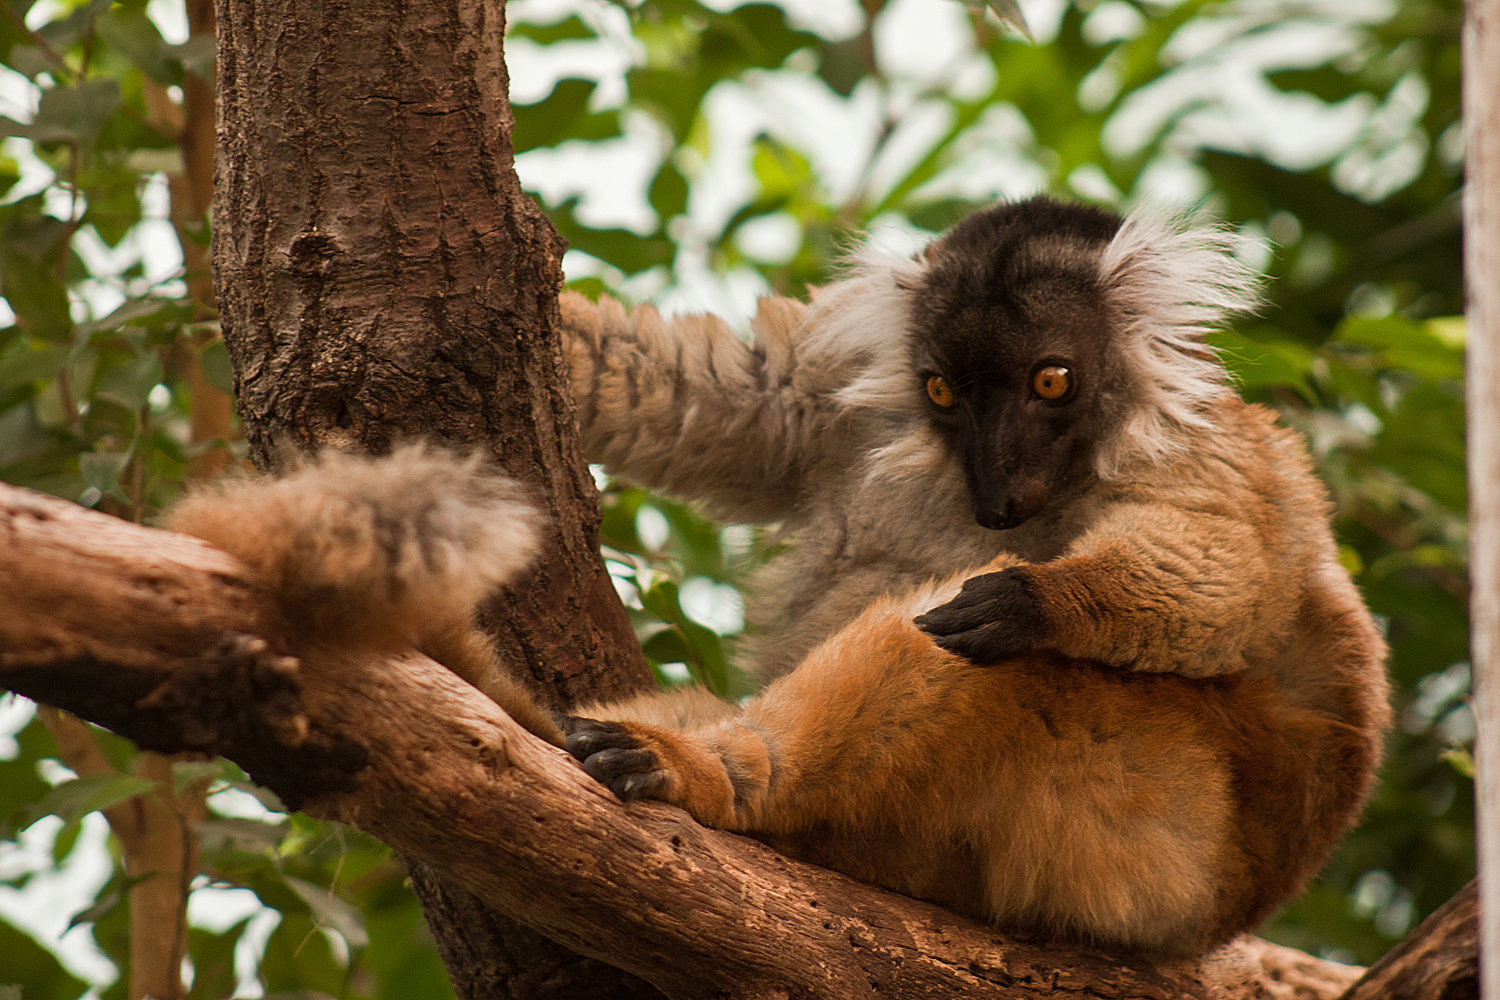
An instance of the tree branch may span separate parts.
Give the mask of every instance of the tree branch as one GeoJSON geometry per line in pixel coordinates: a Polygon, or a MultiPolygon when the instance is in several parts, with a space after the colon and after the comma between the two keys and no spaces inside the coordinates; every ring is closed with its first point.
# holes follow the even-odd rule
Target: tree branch
{"type": "Polygon", "coordinates": [[[1199,962],[1164,963],[1023,941],[926,904],[881,891],[779,855],[750,840],[701,827],[680,810],[658,803],[623,805],[561,752],[527,734],[486,698],[435,662],[416,653],[383,663],[351,660],[314,667],[283,654],[277,616],[243,565],[199,540],[133,525],[23,490],[0,486],[0,591],[14,597],[16,613],[0,617],[0,684],[100,722],[155,750],[215,752],[231,757],[296,808],[362,828],[495,909],[572,949],[620,967],[673,996],[921,996],[1020,997],[1055,992],[1147,998],[1334,997],[1360,972],[1259,941],[1241,941],[1199,962]]]}
{"type": "Polygon", "coordinates": [[[1476,881],[1471,881],[1465,888],[1431,914],[1420,926],[1373,965],[1346,995],[1344,1000],[1381,1000],[1392,996],[1420,1000],[1478,1000],[1480,989],[1478,966],[1478,897],[1476,881]]]}

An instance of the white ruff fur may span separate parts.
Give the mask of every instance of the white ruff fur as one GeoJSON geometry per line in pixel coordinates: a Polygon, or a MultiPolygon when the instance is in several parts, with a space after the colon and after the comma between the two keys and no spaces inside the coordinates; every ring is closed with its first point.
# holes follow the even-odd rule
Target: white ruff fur
{"type": "Polygon", "coordinates": [[[1208,426],[1205,407],[1224,390],[1227,374],[1217,353],[1205,340],[1206,333],[1221,327],[1231,314],[1252,311],[1259,301],[1257,273],[1233,254],[1237,236],[1221,227],[1184,226],[1185,220],[1136,211],[1129,216],[1098,259],[1101,285],[1120,326],[1119,338],[1138,380],[1138,400],[1126,422],[1097,455],[1096,470],[1101,478],[1110,479],[1134,461],[1156,462],[1181,450],[1187,429],[1208,426]]]}
{"type": "Polygon", "coordinates": [[[863,367],[859,375],[837,392],[836,398],[843,406],[902,412],[911,408],[913,379],[910,367],[909,336],[913,290],[919,286],[926,268],[922,262],[899,257],[868,244],[856,251],[844,265],[845,278],[824,288],[813,301],[804,322],[812,332],[805,345],[807,362],[834,368],[855,360],[863,367]]]}

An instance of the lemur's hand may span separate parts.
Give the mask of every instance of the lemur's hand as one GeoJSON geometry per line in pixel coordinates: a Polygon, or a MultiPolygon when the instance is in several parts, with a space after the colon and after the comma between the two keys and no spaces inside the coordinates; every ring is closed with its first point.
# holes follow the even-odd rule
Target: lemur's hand
{"type": "Polygon", "coordinates": [[[1045,643],[1047,629],[1035,588],[1024,565],[967,579],[956,598],[915,618],[915,625],[933,637],[938,646],[980,664],[991,664],[1038,648],[1045,643]]]}

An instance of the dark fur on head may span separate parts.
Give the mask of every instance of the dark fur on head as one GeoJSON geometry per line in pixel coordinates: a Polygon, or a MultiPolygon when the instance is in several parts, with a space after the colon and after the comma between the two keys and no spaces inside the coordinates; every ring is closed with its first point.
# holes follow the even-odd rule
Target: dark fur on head
{"type": "Polygon", "coordinates": [[[1096,444],[1123,421],[1131,374],[1119,348],[1099,267],[1100,255],[1122,226],[1120,217],[1100,209],[1039,198],[975,213],[952,229],[928,251],[922,284],[913,291],[911,354],[915,379],[921,384],[936,374],[953,387],[953,406],[932,406],[932,417],[962,458],[976,519],[987,528],[1017,527],[1058,497],[1069,494],[1092,479],[1096,444]],[[1070,388],[1062,400],[1042,399],[1031,388],[1034,373],[1046,365],[1066,369],[1070,388]]]}
{"type": "Polygon", "coordinates": [[[1205,427],[1205,410],[1224,390],[1225,370],[1204,337],[1230,314],[1254,305],[1255,274],[1233,255],[1234,236],[1216,227],[1192,227],[1138,212],[1124,218],[1103,209],[1040,197],[983,210],[959,223],[916,260],[883,259],[866,251],[850,279],[815,304],[824,353],[857,344],[869,356],[862,375],[839,393],[841,402],[919,416],[906,436],[874,455],[873,475],[931,475],[936,452],[951,453],[964,468],[975,518],[987,528],[1012,528],[1099,478],[1107,479],[1181,453],[1193,429],[1205,427]],[[1042,399],[1032,392],[1032,379],[1042,366],[1065,367],[1070,388],[1064,399],[1042,399]],[[955,393],[954,405],[932,405],[924,386],[936,374],[955,393]]]}

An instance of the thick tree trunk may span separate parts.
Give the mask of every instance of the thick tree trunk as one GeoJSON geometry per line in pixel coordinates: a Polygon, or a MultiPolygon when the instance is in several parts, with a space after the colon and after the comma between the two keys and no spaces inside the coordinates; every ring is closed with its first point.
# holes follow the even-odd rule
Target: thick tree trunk
{"type": "MultiPolygon", "coordinates": [[[[551,515],[546,550],[532,577],[484,611],[503,656],[526,669],[553,704],[626,694],[651,680],[598,553],[598,494],[578,449],[576,424],[553,328],[563,243],[538,208],[522,194],[513,169],[506,73],[501,56],[504,8],[494,0],[415,5],[394,0],[220,0],[218,7],[220,116],[214,219],[216,292],[252,458],[261,469],[277,465],[277,448],[339,446],[382,452],[395,441],[418,437],[487,451],[514,477],[531,484],[551,515]]],[[[566,956],[537,954],[534,937],[455,889],[445,890],[419,875],[414,880],[461,997],[550,996],[549,978],[536,971],[558,969],[566,956]]],[[[588,963],[570,968],[569,983],[577,990],[593,968],[596,992],[637,995],[613,970],[588,963]]]]}
{"type": "Polygon", "coordinates": [[[576,420],[555,335],[562,241],[514,176],[502,51],[503,6],[491,0],[416,5],[393,0],[311,3],[294,0],[221,0],[219,11],[220,119],[214,221],[216,291],[252,459],[262,468],[275,466],[277,445],[354,447],[379,452],[401,439],[422,438],[491,451],[510,475],[533,486],[553,516],[546,553],[535,575],[492,611],[502,654],[566,700],[628,693],[651,682],[598,552],[598,494],[579,450],[576,420]]]}
{"type": "Polygon", "coordinates": [[[0,684],[105,724],[153,750],[216,752],[235,760],[294,807],[357,826],[389,843],[415,862],[414,881],[468,926],[469,934],[444,936],[443,948],[468,996],[600,996],[656,988],[672,997],[1027,997],[1057,994],[1159,1000],[1333,1000],[1360,971],[1248,938],[1197,961],[1162,962],[1082,948],[1027,942],[942,910],[785,858],[750,840],[701,827],[682,811],[660,803],[621,804],[562,752],[528,735],[479,692],[419,653],[381,662],[304,662],[278,654],[278,616],[241,564],[201,541],[133,525],[60,501],[0,485],[0,592],[16,595],[16,615],[0,616],[0,684]],[[597,966],[573,961],[555,949],[518,960],[489,922],[511,916],[568,948],[617,965],[640,979],[603,980],[597,966]]]}

